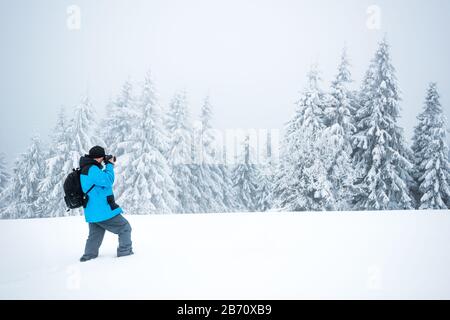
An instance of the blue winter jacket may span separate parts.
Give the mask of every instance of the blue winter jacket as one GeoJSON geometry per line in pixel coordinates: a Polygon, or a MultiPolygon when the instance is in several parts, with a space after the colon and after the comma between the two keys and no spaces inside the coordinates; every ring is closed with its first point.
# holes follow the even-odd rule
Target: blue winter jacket
{"type": "Polygon", "coordinates": [[[103,170],[103,166],[93,159],[86,157],[80,157],[80,165],[81,173],[80,178],[82,189],[85,193],[94,185],[92,189],[88,194],[89,199],[86,208],[84,208],[84,213],[86,221],[90,223],[105,221],[123,212],[121,208],[115,203],[112,187],[115,179],[114,170],[114,165],[108,163],[103,170]]]}

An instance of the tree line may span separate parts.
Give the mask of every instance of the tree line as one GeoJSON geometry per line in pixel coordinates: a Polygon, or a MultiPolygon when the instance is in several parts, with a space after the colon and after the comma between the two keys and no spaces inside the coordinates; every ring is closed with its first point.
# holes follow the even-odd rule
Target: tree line
{"type": "Polygon", "coordinates": [[[418,115],[411,146],[406,142],[403,130],[398,123],[401,102],[396,72],[391,60],[389,46],[385,38],[379,45],[358,91],[351,89],[352,79],[347,51],[343,51],[336,76],[328,89],[324,90],[317,64],[313,65],[307,76],[307,83],[295,105],[295,114],[286,124],[277,162],[272,156],[269,142],[262,161],[252,162],[253,147],[248,136],[241,142],[238,163],[227,163],[225,153],[211,130],[212,106],[209,97],[205,98],[196,124],[192,121],[186,91],[178,91],[165,109],[161,107],[150,71],[137,89],[127,80],[116,99],[107,106],[105,118],[99,121],[87,96],[73,110],[73,116],[68,119],[63,108],[59,113],[48,146],[44,146],[38,137],[33,137],[29,149],[16,160],[10,176],[4,161],[0,156],[0,215],[4,218],[50,217],[81,214],[79,210],[66,212],[62,184],[67,174],[78,165],[79,157],[96,144],[104,146],[119,158],[116,170],[115,190],[117,201],[127,212],[135,214],[228,212],[277,210],[282,211],[443,209],[450,208],[450,180],[449,151],[446,142],[447,126],[436,83],[429,83],[422,112],[418,115]]]}

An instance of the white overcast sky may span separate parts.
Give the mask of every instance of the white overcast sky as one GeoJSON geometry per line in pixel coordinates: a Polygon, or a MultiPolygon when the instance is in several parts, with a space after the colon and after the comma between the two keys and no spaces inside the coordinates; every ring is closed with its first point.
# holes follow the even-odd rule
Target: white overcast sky
{"type": "Polygon", "coordinates": [[[65,106],[69,112],[83,94],[88,92],[96,109],[102,115],[110,98],[114,98],[126,78],[139,83],[148,67],[152,68],[163,106],[167,104],[175,90],[185,88],[188,92],[193,116],[197,116],[203,98],[209,91],[214,107],[214,125],[219,128],[281,128],[294,111],[294,103],[305,82],[305,75],[311,63],[318,63],[323,73],[325,89],[334,76],[343,45],[347,44],[357,88],[381,37],[386,33],[392,48],[392,56],[403,97],[401,124],[410,138],[417,113],[421,110],[428,81],[437,81],[444,108],[449,118],[450,92],[450,48],[448,37],[450,26],[450,0],[395,0],[377,1],[355,0],[179,0],[119,0],[54,1],[0,0],[0,80],[1,117],[0,145],[9,162],[26,149],[33,134],[40,134],[45,141],[54,124],[58,107],[65,106]],[[81,29],[76,31],[67,29],[67,8],[76,4],[81,10],[81,29]],[[377,30],[367,28],[367,7],[377,5],[381,11],[381,28],[377,30]]]}

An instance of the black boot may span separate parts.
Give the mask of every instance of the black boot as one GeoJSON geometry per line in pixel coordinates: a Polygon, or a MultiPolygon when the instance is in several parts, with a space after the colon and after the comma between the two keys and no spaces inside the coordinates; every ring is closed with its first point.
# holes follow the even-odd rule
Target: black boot
{"type": "Polygon", "coordinates": [[[131,250],[127,252],[119,252],[117,253],[117,257],[123,257],[132,255],[135,253],[131,250]]]}
{"type": "Polygon", "coordinates": [[[98,256],[90,256],[84,255],[80,258],[80,262],[85,262],[96,258],[98,256]]]}

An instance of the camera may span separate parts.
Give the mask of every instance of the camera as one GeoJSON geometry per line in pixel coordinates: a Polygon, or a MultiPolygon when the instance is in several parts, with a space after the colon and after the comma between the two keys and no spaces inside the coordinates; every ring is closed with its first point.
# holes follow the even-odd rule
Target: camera
{"type": "Polygon", "coordinates": [[[105,155],[104,160],[105,162],[109,162],[112,158],[115,163],[116,161],[116,157],[112,155],[105,155]]]}

